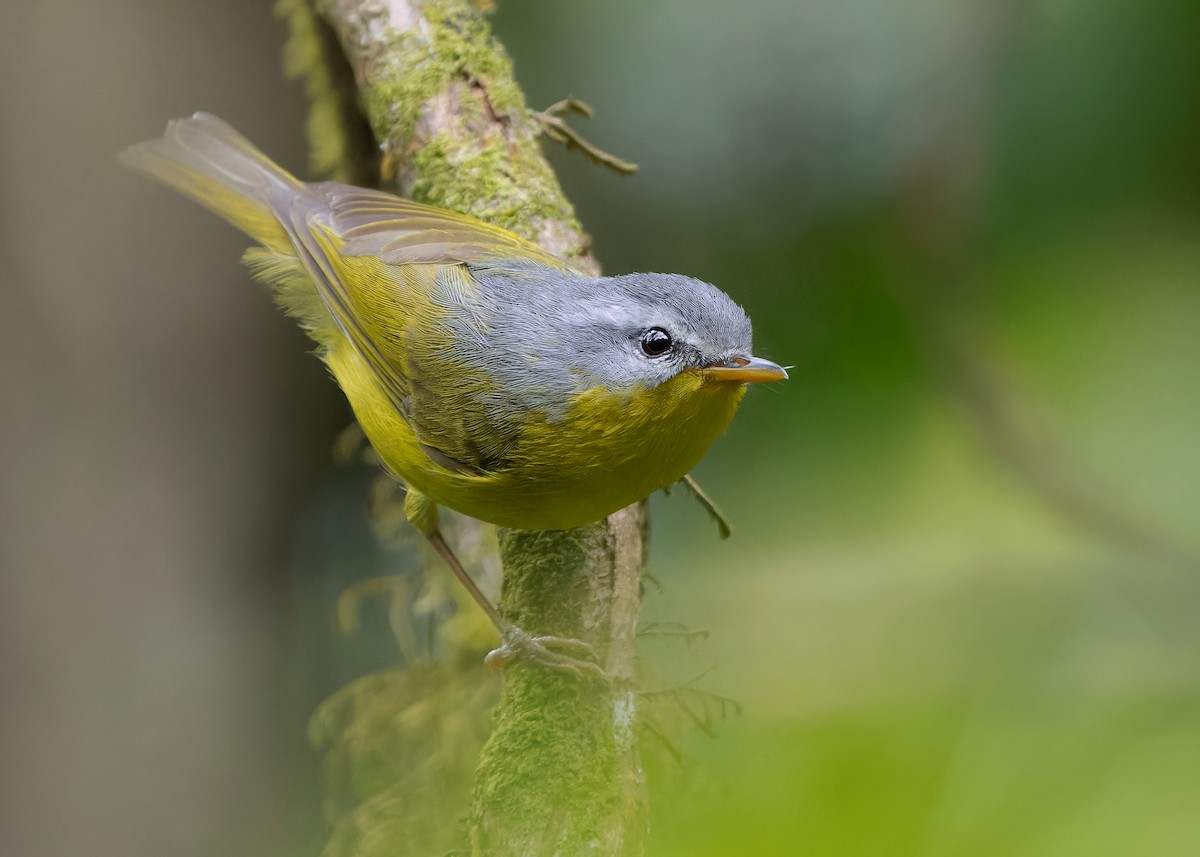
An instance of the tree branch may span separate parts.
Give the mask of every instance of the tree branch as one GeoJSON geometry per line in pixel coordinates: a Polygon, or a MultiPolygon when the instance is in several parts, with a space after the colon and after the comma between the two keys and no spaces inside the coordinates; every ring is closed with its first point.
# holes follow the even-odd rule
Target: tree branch
{"type": "MultiPolygon", "coordinates": [[[[592,643],[614,680],[611,686],[520,665],[508,668],[492,734],[479,761],[470,820],[472,852],[490,855],[641,854],[646,823],[644,784],[635,737],[634,651],[647,533],[645,504],[636,504],[593,526],[560,532],[501,531],[500,540],[504,573],[501,612],[531,633],[578,637],[592,643]]],[[[403,196],[478,217],[530,239],[588,274],[598,274],[598,266],[588,252],[589,242],[542,153],[537,122],[513,76],[511,64],[480,9],[465,0],[316,0],[315,8],[336,34],[356,82],[359,102],[381,150],[383,177],[403,196]]]]}

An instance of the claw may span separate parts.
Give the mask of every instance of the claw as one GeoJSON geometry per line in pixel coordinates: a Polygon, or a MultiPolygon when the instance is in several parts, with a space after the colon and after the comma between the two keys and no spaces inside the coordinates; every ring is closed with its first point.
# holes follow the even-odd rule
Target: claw
{"type": "Polygon", "coordinates": [[[595,651],[592,645],[582,640],[553,636],[539,636],[533,638],[533,642],[547,648],[573,650],[593,659],[595,658],[595,651]]]}
{"type": "Polygon", "coordinates": [[[554,636],[531,637],[518,628],[509,627],[503,635],[503,644],[485,657],[485,665],[496,668],[502,668],[515,661],[524,661],[546,668],[568,673],[580,679],[587,677],[607,682],[610,678],[595,662],[583,660],[553,650],[557,648],[574,651],[594,658],[594,648],[584,641],[554,636]]]}

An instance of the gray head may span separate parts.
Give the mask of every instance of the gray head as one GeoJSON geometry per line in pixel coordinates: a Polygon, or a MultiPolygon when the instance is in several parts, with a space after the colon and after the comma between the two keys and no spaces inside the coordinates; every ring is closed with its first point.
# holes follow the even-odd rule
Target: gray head
{"type": "Polygon", "coordinates": [[[577,332],[576,352],[579,368],[614,389],[658,386],[681,372],[724,365],[734,359],[751,357],[752,327],[744,311],[719,289],[705,282],[677,274],[637,273],[591,280],[588,288],[578,289],[568,315],[572,329],[577,332]]]}
{"type": "Polygon", "coordinates": [[[507,391],[521,390],[529,397],[525,404],[555,414],[576,394],[599,386],[615,391],[655,388],[685,371],[703,371],[714,381],[740,382],[779,379],[787,375],[778,365],[751,356],[752,326],[744,311],[719,289],[705,282],[677,274],[636,273],[614,277],[591,278],[533,265],[510,263],[503,268],[475,268],[474,273],[490,312],[479,328],[487,331],[478,341],[481,360],[507,391]]]}

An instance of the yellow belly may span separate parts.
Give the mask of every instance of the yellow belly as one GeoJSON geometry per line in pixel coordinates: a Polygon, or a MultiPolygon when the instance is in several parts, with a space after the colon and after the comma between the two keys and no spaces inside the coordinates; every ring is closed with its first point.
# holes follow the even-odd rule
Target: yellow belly
{"type": "Polygon", "coordinates": [[[563,420],[552,422],[532,415],[517,444],[511,467],[481,476],[456,473],[435,463],[423,452],[415,435],[356,356],[347,348],[333,351],[327,358],[364,431],[383,460],[402,480],[443,506],[504,527],[540,530],[564,529],[592,523],[680,479],[695,466],[732,419],[744,390],[744,384],[706,384],[698,374],[686,372],[653,389],[619,394],[600,389],[579,395],[563,420]]]}

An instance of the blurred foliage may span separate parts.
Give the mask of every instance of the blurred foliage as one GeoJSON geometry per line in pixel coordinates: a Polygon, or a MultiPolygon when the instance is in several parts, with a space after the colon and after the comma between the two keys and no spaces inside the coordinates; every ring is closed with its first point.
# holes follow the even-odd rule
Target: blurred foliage
{"type": "Polygon", "coordinates": [[[310,725],[310,738],[324,759],[325,813],[333,828],[323,854],[380,857],[395,853],[399,844],[413,854],[442,854],[461,843],[468,796],[476,759],[488,734],[486,712],[496,702],[495,685],[479,681],[479,656],[469,658],[471,666],[416,664],[359,678],[322,703],[310,725]]]}

